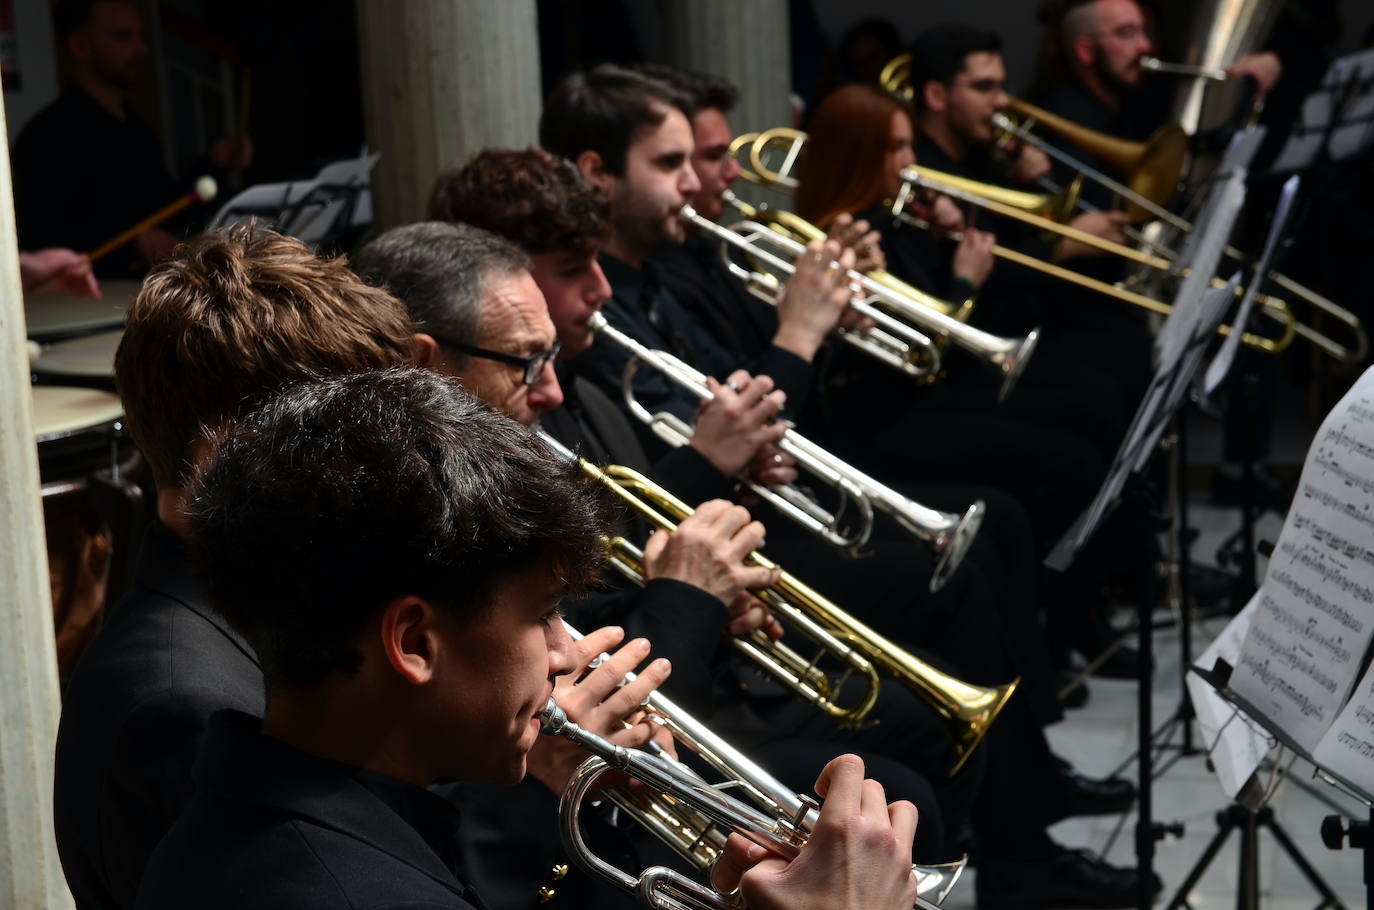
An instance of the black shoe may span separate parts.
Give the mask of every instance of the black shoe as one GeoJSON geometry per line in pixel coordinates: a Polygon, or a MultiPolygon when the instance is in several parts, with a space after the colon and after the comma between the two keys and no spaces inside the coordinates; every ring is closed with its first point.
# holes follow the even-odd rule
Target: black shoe
{"type": "MultiPolygon", "coordinates": [[[[975,887],[978,910],[1073,910],[1077,908],[1097,908],[1103,910],[1137,906],[1139,876],[1136,869],[1114,867],[1087,851],[1060,848],[1060,852],[1051,859],[1035,862],[985,862],[976,870],[975,887]]],[[[1157,894],[1163,886],[1157,876],[1150,872],[1152,895],[1157,894]]]]}
{"type": "Polygon", "coordinates": [[[1134,804],[1136,797],[1136,787],[1130,780],[1117,776],[1102,778],[1090,778],[1078,772],[1066,762],[1060,760],[1060,771],[1059,778],[1062,796],[1049,823],[1076,816],[1109,815],[1125,811],[1134,804]]]}

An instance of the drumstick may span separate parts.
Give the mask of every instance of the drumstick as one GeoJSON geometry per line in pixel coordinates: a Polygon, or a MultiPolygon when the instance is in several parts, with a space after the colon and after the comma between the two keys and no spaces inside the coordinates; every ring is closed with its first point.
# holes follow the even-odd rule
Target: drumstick
{"type": "Polygon", "coordinates": [[[121,246],[142,232],[166,220],[192,204],[212,200],[217,192],[217,185],[213,178],[207,175],[198,179],[193,190],[132,226],[99,246],[88,254],[88,259],[93,262],[121,246]]]}

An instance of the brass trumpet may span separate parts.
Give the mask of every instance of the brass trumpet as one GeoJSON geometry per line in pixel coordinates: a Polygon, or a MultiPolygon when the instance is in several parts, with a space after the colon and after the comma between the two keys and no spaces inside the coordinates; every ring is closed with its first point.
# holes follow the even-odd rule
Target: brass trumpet
{"type": "MultiPolygon", "coordinates": [[[[929,547],[937,559],[929,587],[936,592],[960,565],[983,519],[985,506],[978,500],[961,515],[928,509],[869,476],[790,428],[778,443],[780,450],[796,459],[800,467],[835,488],[844,504],[852,504],[860,511],[862,535],[840,533],[841,513],[831,515],[799,491],[787,486],[778,491],[752,482],[748,487],[804,527],[855,555],[862,542],[868,539],[874,510],[883,511],[929,547]]],[[[622,380],[622,392],[627,408],[667,443],[676,447],[688,444],[693,431],[683,420],[666,412],[652,413],[635,398],[632,380],[640,362],[660,371],[667,379],[703,401],[711,398],[705,375],[667,352],[654,350],[610,325],[600,312],[588,321],[589,327],[630,354],[622,380]]]]}
{"type": "MultiPolygon", "coordinates": [[[[652,818],[664,817],[670,827],[685,817],[691,820],[684,832],[672,832],[667,842],[676,848],[686,837],[710,837],[713,852],[703,852],[694,844],[684,856],[705,872],[712,866],[725,840],[716,826],[731,830],[789,860],[803,849],[820,813],[814,800],[794,794],[734,750],[659,693],[652,694],[649,705],[681,741],[702,743],[701,754],[719,770],[730,763],[721,756],[736,756],[757,773],[733,779],[744,783],[748,792],[762,796],[749,777],[768,788],[763,810],[730,796],[685,766],[666,756],[619,747],[569,721],[551,697],[541,718],[541,733],[565,737],[593,755],[576,768],[559,801],[560,835],[570,857],[589,874],[600,876],[658,910],[738,910],[743,906],[738,895],[724,894],[664,866],[650,867],[635,877],[600,858],[585,844],[580,825],[581,806],[599,777],[609,769],[622,770],[659,794],[646,813],[652,818]],[[693,729],[695,736],[683,736],[683,728],[693,729]]],[[[966,863],[962,860],[940,866],[912,866],[918,885],[917,908],[937,910],[955,885],[966,863]]],[[[644,820],[646,802],[627,789],[615,788],[605,791],[610,798],[637,819],[644,820]]],[[[652,822],[649,829],[658,835],[660,825],[652,822]]]]}
{"type": "MultiPolygon", "coordinates": [[[[852,308],[874,322],[879,330],[903,341],[903,347],[885,352],[869,351],[890,364],[903,359],[910,365],[904,371],[920,377],[934,372],[929,358],[934,358],[938,369],[938,349],[923,332],[928,331],[940,339],[957,345],[999,371],[1003,379],[998,398],[1009,394],[1033,353],[1039,334],[1038,328],[1019,339],[992,335],[948,315],[950,305],[884,274],[876,278],[850,269],[846,273],[852,284],[867,296],[863,301],[852,301],[852,308]],[[921,363],[913,359],[914,348],[923,346],[921,363]]],[[[764,298],[768,288],[775,288],[796,270],[793,262],[805,251],[805,243],[756,220],[745,220],[726,228],[699,215],[688,204],[680,211],[680,217],[723,241],[722,252],[731,271],[744,280],[751,291],[764,298]],[[756,265],[767,266],[768,271],[745,269],[727,257],[730,247],[741,251],[756,265]]],[[[803,220],[791,215],[794,224],[806,224],[803,220]]],[[[877,346],[855,342],[866,349],[877,346]]]]}
{"type": "MultiPolygon", "coordinates": [[[[877,698],[878,681],[875,669],[881,669],[923,699],[940,716],[954,744],[955,761],[949,773],[958,773],[1019,684],[1019,679],[998,687],[977,687],[954,678],[905,651],[760,554],[749,556],[751,564],[780,571],[779,580],[770,588],[754,593],[771,611],[821,646],[824,651],[809,659],[758,632],[748,640],[733,636],[730,642],[764,670],[841,724],[853,726],[861,724],[877,698]],[[844,679],[855,672],[867,681],[866,691],[853,705],[843,706],[835,701],[844,679]],[[827,651],[848,667],[839,682],[834,682],[817,666],[827,651]]],[[[545,434],[540,434],[553,451],[575,464],[655,529],[672,531],[683,517],[691,514],[692,508],[641,475],[620,465],[602,469],[578,456],[545,434]]],[[[607,541],[612,567],[632,582],[643,583],[643,552],[622,537],[607,541]]]]}

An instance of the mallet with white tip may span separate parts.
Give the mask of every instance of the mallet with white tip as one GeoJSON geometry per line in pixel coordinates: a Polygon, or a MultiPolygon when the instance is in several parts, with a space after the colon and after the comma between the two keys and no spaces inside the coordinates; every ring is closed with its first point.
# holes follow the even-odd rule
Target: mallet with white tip
{"type": "Polygon", "coordinates": [[[217,184],[213,178],[207,175],[199,178],[196,182],[193,190],[107,241],[88,254],[88,260],[93,262],[123,245],[138,235],[168,219],[190,205],[213,200],[217,193],[217,184]]]}

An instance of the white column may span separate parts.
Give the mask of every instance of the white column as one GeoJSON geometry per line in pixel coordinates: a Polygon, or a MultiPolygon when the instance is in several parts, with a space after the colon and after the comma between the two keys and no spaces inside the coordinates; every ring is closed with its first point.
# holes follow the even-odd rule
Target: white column
{"type": "Polygon", "coordinates": [[[370,147],[382,154],[372,179],[378,227],[385,228],[421,219],[433,180],[441,170],[459,165],[484,146],[523,148],[536,142],[541,96],[535,0],[357,0],[365,127],[370,147]]]}
{"type": "Polygon", "coordinates": [[[735,131],[758,130],[791,124],[789,103],[791,66],[788,0],[667,0],[664,11],[671,65],[684,69],[709,73],[730,80],[741,92],[740,102],[731,118],[735,131]]]}
{"type": "MultiPolygon", "coordinates": [[[[788,0],[664,0],[664,22],[671,65],[687,70],[707,73],[727,79],[740,91],[740,100],[729,119],[735,134],[791,125],[791,57],[788,0]]],[[[790,195],[738,181],[733,188],[743,198],[754,203],[763,202],[775,207],[792,208],[790,195]]]]}
{"type": "MultiPolygon", "coordinates": [[[[52,822],[53,753],[60,705],[36,449],[33,432],[28,358],[7,141],[0,141],[0,630],[0,798],[0,908],[66,908],[72,905],[57,855],[52,822]]],[[[6,139],[0,119],[0,140],[6,139]]]]}

